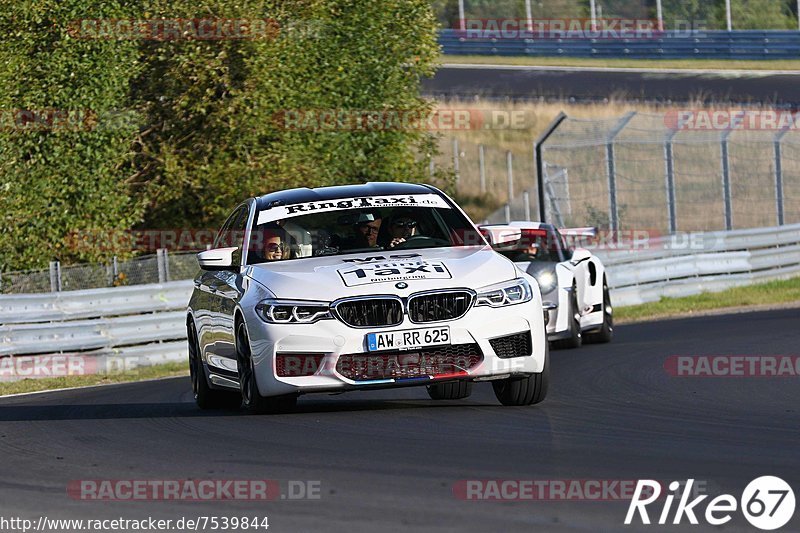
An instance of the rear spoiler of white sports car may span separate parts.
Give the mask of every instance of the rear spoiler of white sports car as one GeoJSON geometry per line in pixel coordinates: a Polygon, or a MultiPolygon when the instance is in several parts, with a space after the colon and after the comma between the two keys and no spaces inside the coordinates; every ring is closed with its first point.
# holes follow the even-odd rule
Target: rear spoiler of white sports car
{"type": "Polygon", "coordinates": [[[597,227],[581,227],[579,228],[560,228],[559,231],[560,234],[566,237],[588,237],[593,238],[597,236],[597,227]]]}
{"type": "Polygon", "coordinates": [[[481,225],[477,227],[489,243],[491,246],[496,247],[505,245],[507,246],[520,240],[521,236],[521,232],[520,228],[507,225],[494,224],[496,225],[481,225]]]}

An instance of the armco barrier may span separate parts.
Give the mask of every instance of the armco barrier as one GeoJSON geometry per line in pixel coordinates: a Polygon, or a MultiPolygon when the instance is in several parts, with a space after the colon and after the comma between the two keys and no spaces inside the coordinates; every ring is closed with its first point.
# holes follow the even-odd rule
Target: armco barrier
{"type": "Polygon", "coordinates": [[[692,295],[707,291],[712,292],[773,279],[782,279],[800,275],[800,224],[785,226],[687,235],[694,246],[671,247],[672,236],[649,241],[647,249],[597,252],[607,267],[613,302],[618,306],[632,305],[658,300],[662,297],[676,297],[692,295]]]}
{"type": "Polygon", "coordinates": [[[150,284],[111,288],[92,289],[49,293],[0,295],[0,324],[5,324],[60,321],[85,318],[118,316],[161,311],[175,310],[186,306],[193,287],[191,279],[161,284],[150,284]]]}
{"type": "MultiPolygon", "coordinates": [[[[137,366],[186,360],[184,313],[193,285],[191,280],[170,283],[32,295],[0,295],[0,356],[20,356],[72,352],[90,356],[130,359],[137,366]]],[[[692,246],[672,246],[674,237],[664,237],[648,241],[646,249],[594,251],[606,264],[615,307],[659,300],[662,296],[679,297],[775,279],[800,275],[800,224],[786,226],[722,232],[709,232],[680,236],[691,240],[692,246]]]]}
{"type": "MultiPolygon", "coordinates": [[[[187,361],[185,312],[193,286],[191,279],[169,283],[36,294],[22,294],[0,295],[0,356],[14,357],[28,357],[36,355],[68,354],[86,356],[105,364],[93,365],[91,371],[127,369],[169,362],[187,361]]],[[[14,367],[14,361],[4,359],[2,368],[14,367]]],[[[0,371],[0,379],[8,378],[0,371]]]]}
{"type": "Polygon", "coordinates": [[[181,337],[185,327],[185,312],[181,311],[169,312],[110,318],[100,318],[50,323],[18,324],[11,326],[0,326],[0,337],[4,341],[0,347],[0,356],[14,354],[36,354],[67,351],[103,349],[134,345],[148,342],[173,340],[181,337]]]}
{"type": "Polygon", "coordinates": [[[703,58],[708,59],[796,59],[800,53],[800,32],[780,30],[736,30],[732,31],[706,30],[693,32],[683,31],[668,31],[656,36],[644,38],[612,39],[606,38],[594,39],[580,38],[576,39],[556,38],[509,38],[502,34],[482,33],[443,28],[440,33],[439,42],[445,54],[458,55],[534,56],[591,57],[614,58],[671,59],[703,58]]]}

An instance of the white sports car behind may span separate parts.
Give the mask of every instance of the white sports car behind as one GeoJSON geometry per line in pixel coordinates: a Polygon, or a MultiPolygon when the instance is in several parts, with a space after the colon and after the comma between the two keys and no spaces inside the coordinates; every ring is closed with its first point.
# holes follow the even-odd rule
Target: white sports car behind
{"type": "Polygon", "coordinates": [[[516,263],[519,268],[535,278],[539,284],[545,308],[550,310],[547,328],[548,338],[557,348],[573,348],[581,346],[582,342],[611,342],[613,335],[613,314],[606,271],[601,260],[586,249],[570,247],[564,237],[592,237],[596,228],[557,229],[551,224],[535,222],[513,222],[506,226],[481,226],[485,230],[506,228],[507,242],[498,248],[499,252],[516,263]]]}
{"type": "Polygon", "coordinates": [[[446,195],[432,186],[394,183],[371,184],[281,191],[248,200],[236,207],[223,226],[212,249],[197,254],[202,271],[196,278],[187,316],[191,377],[196,400],[201,409],[242,405],[255,412],[291,409],[300,394],[426,385],[432,399],[457,399],[469,396],[473,381],[491,381],[498,400],[505,405],[528,405],[544,400],[548,385],[548,350],[541,296],[534,279],[491,248],[460,208],[446,195]]]}

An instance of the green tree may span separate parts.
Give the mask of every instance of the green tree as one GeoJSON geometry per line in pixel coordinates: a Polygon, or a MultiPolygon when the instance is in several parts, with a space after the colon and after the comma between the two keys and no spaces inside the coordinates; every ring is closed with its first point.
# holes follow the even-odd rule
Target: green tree
{"type": "Polygon", "coordinates": [[[328,131],[296,131],[279,120],[285,110],[379,110],[426,114],[432,105],[419,96],[420,77],[432,74],[439,53],[435,19],[428,0],[239,0],[25,0],[0,13],[0,25],[6,37],[0,45],[0,118],[18,109],[88,110],[93,127],[41,128],[0,127],[0,269],[42,267],[52,258],[68,261],[98,261],[129,250],[123,240],[105,240],[93,246],[74,236],[89,233],[102,235],[135,227],[216,227],[233,205],[247,196],[292,186],[318,186],[372,180],[427,181],[426,155],[435,152],[434,136],[426,130],[328,131]],[[277,21],[279,32],[269,38],[250,40],[149,40],[122,38],[113,33],[102,38],[76,38],[69,24],[80,19],[269,19],[277,21]]]}
{"type": "Polygon", "coordinates": [[[144,223],[149,226],[214,225],[243,197],[292,186],[322,186],[370,180],[420,181],[427,178],[426,163],[418,157],[433,150],[433,135],[421,130],[385,131],[299,131],[288,128],[279,119],[285,111],[342,110],[400,110],[407,113],[429,113],[431,104],[419,97],[420,77],[432,74],[439,50],[436,40],[436,22],[427,0],[388,0],[378,3],[349,0],[311,0],[300,2],[251,1],[234,4],[226,0],[153,1],[151,8],[156,16],[202,17],[212,13],[223,18],[271,18],[277,20],[281,32],[273,39],[215,42],[150,42],[144,47],[149,60],[133,86],[134,103],[144,110],[151,126],[138,144],[137,169],[150,205],[144,223]]]}
{"type": "Polygon", "coordinates": [[[89,232],[108,232],[128,228],[141,217],[142,206],[131,197],[126,186],[132,160],[131,143],[136,125],[122,123],[109,127],[98,127],[98,117],[120,110],[126,105],[129,77],[140,69],[137,45],[132,42],[95,41],[75,39],[69,32],[69,22],[84,17],[126,17],[131,13],[123,1],[107,1],[89,10],[84,0],[38,0],[5,5],[0,13],[0,27],[4,36],[0,43],[0,108],[3,123],[0,130],[0,269],[45,266],[50,259],[59,258],[71,261],[95,261],[121,251],[105,238],[95,246],[80,246],[77,237],[89,232]]]}

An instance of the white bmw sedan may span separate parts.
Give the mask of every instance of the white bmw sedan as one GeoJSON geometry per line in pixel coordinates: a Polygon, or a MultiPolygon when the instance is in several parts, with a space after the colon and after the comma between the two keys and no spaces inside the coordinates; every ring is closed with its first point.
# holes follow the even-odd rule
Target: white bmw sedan
{"type": "Polygon", "coordinates": [[[279,191],[248,200],[236,207],[222,227],[212,249],[197,254],[200,268],[187,312],[190,369],[196,402],[202,409],[241,406],[256,413],[291,410],[300,395],[425,385],[432,399],[460,399],[470,395],[473,382],[490,381],[498,400],[505,405],[530,405],[544,400],[548,385],[548,349],[541,295],[536,281],[491,247],[503,243],[503,228],[482,234],[450,197],[432,186],[400,183],[370,183],[359,185],[279,191]]]}

